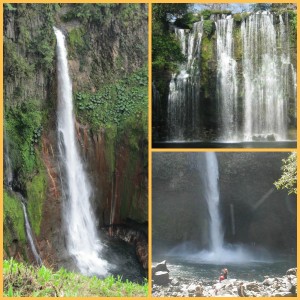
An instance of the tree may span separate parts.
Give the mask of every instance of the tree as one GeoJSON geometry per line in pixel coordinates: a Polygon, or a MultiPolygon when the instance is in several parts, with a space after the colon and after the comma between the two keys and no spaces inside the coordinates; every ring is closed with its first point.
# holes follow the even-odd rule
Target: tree
{"type": "Polygon", "coordinates": [[[189,9],[191,5],[189,4],[153,4],[152,9],[153,9],[152,13],[153,19],[153,21],[160,21],[164,23],[168,22],[174,18],[184,15],[189,9]]]}
{"type": "Polygon", "coordinates": [[[180,17],[185,14],[186,14],[190,6],[189,4],[153,4],[153,10],[152,17],[153,15],[152,30],[152,61],[153,71],[156,72],[168,70],[173,72],[176,68],[178,64],[183,62],[185,58],[181,51],[180,43],[176,37],[169,29],[169,23],[175,18],[180,17]]]}
{"type": "Polygon", "coordinates": [[[297,194],[297,154],[298,153],[294,152],[289,155],[287,159],[283,159],[283,164],[281,169],[283,170],[283,174],[282,174],[280,179],[275,182],[274,183],[277,189],[286,189],[288,190],[288,194],[297,194]]]}
{"type": "Polygon", "coordinates": [[[259,11],[263,11],[270,10],[272,8],[272,4],[270,3],[258,3],[251,5],[251,9],[255,12],[259,11]]]}

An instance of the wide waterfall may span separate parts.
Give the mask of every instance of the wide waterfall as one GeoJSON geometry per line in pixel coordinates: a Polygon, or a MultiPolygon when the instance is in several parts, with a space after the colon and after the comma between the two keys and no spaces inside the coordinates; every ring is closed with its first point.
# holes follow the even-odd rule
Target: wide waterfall
{"type": "Polygon", "coordinates": [[[234,58],[233,26],[234,22],[233,18],[231,16],[218,20],[215,22],[217,38],[217,79],[218,83],[217,87],[218,97],[218,105],[220,110],[221,128],[221,140],[230,141],[234,141],[238,140],[238,105],[237,64],[234,58]]]}
{"type": "MultiPolygon", "coordinates": [[[[259,139],[268,137],[277,140],[287,140],[287,113],[290,87],[287,81],[289,77],[294,78],[294,71],[289,58],[290,54],[288,35],[281,15],[280,18],[280,29],[276,30],[272,14],[257,13],[250,16],[242,22],[241,30],[243,45],[243,65],[244,87],[245,92],[244,101],[244,128],[243,132],[245,140],[259,139]]],[[[291,83],[295,86],[295,82],[291,83]]],[[[294,86],[291,90],[294,91],[294,86]]]]}
{"type": "Polygon", "coordinates": [[[167,128],[168,134],[167,141],[194,141],[231,142],[235,143],[248,142],[268,142],[293,140],[296,118],[296,66],[293,65],[291,44],[288,13],[278,15],[267,12],[259,12],[246,15],[248,16],[237,22],[232,15],[212,15],[209,20],[195,22],[192,29],[173,28],[186,59],[185,63],[181,64],[177,73],[173,74],[169,86],[167,113],[167,128]],[[213,31],[208,36],[205,22],[213,22],[213,31]]]}
{"type": "Polygon", "coordinates": [[[75,135],[75,122],[73,113],[72,92],[72,85],[68,69],[67,52],[65,44],[65,38],[62,32],[54,27],[55,34],[57,39],[57,74],[58,96],[57,122],[58,142],[61,163],[63,171],[62,182],[65,201],[63,212],[63,216],[67,234],[66,238],[68,251],[76,260],[78,268],[83,274],[92,275],[106,275],[108,266],[107,262],[100,257],[102,246],[97,231],[96,224],[96,219],[93,213],[91,203],[92,190],[79,153],[75,135]]]}
{"type": "Polygon", "coordinates": [[[192,138],[199,133],[200,118],[199,114],[200,108],[200,63],[199,59],[201,40],[203,32],[203,21],[193,23],[193,29],[190,31],[183,29],[175,28],[175,34],[178,38],[181,45],[182,53],[187,57],[187,61],[181,65],[179,74],[173,74],[169,87],[168,108],[168,120],[169,136],[170,140],[183,140],[187,138],[192,138]]]}
{"type": "Polygon", "coordinates": [[[26,233],[30,246],[31,249],[35,259],[38,265],[42,265],[42,261],[35,246],[33,239],[33,236],[27,213],[26,207],[23,201],[23,199],[21,202],[23,210],[25,222],[25,225],[26,233]]]}

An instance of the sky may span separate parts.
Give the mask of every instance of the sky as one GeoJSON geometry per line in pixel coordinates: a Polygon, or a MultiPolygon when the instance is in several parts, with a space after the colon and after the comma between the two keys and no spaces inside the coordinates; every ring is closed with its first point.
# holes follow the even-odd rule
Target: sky
{"type": "MultiPolygon", "coordinates": [[[[229,4],[229,5],[226,9],[230,10],[234,13],[238,13],[244,11],[249,11],[250,5],[251,4],[243,3],[237,3],[233,4],[229,4]]],[[[195,4],[194,6],[196,10],[199,10],[205,8],[205,6],[201,4],[195,4]]]]}

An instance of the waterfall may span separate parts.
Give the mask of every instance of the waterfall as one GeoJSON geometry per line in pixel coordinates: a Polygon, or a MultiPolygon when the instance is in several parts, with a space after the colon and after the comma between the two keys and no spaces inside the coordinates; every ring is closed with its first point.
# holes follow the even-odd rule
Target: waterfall
{"type": "MultiPolygon", "coordinates": [[[[260,262],[258,261],[268,262],[272,261],[271,257],[267,251],[260,247],[255,247],[239,244],[229,244],[224,241],[224,232],[222,226],[222,220],[220,206],[219,170],[217,157],[215,152],[207,152],[203,153],[190,153],[188,157],[190,161],[190,169],[198,171],[201,181],[201,193],[198,200],[202,202],[201,195],[207,203],[209,225],[207,230],[205,225],[198,228],[202,235],[207,231],[208,241],[209,239],[208,247],[199,250],[189,246],[189,241],[186,241],[176,246],[167,253],[171,256],[180,256],[185,260],[194,263],[222,264],[226,263],[241,264],[249,262],[260,262]]],[[[235,218],[234,202],[229,205],[231,221],[231,229],[232,235],[236,235],[236,229],[239,226],[235,218]]]]}
{"type": "Polygon", "coordinates": [[[180,70],[179,74],[173,74],[169,87],[168,106],[168,118],[169,140],[179,140],[192,139],[199,134],[200,112],[200,48],[203,31],[203,21],[193,23],[193,27],[191,31],[183,29],[175,28],[175,34],[180,42],[182,53],[186,58],[186,62],[180,66],[180,70]]]}
{"type": "Polygon", "coordinates": [[[287,140],[287,106],[288,100],[286,97],[285,92],[288,88],[285,83],[287,76],[288,69],[291,69],[289,58],[289,43],[286,45],[286,30],[282,18],[280,22],[280,31],[279,35],[277,34],[272,14],[258,13],[250,16],[242,22],[241,28],[243,49],[243,65],[244,87],[245,92],[244,101],[244,129],[243,131],[245,140],[252,140],[265,138],[279,140],[287,140]],[[282,47],[282,52],[278,47],[282,47]]]}
{"type": "Polygon", "coordinates": [[[60,157],[60,161],[63,168],[64,175],[62,179],[63,189],[66,198],[64,207],[63,216],[67,232],[67,248],[69,252],[76,260],[78,268],[83,274],[92,275],[106,275],[108,266],[106,261],[100,258],[100,254],[102,247],[100,240],[97,233],[96,220],[90,202],[92,194],[92,190],[80,156],[75,136],[75,122],[73,113],[72,92],[72,85],[68,70],[67,53],[65,45],[65,38],[62,32],[54,27],[57,43],[57,74],[58,96],[57,122],[58,142],[60,157]]]}
{"type": "Polygon", "coordinates": [[[31,249],[35,259],[38,265],[42,265],[42,261],[35,246],[33,239],[33,236],[27,213],[26,207],[22,199],[21,203],[22,205],[25,221],[25,225],[26,233],[31,249]]]}
{"type": "MultiPolygon", "coordinates": [[[[204,21],[194,23],[192,30],[174,28],[174,32],[180,44],[182,53],[186,57],[186,61],[181,65],[178,74],[173,74],[169,85],[169,89],[167,115],[168,141],[179,141],[206,140],[208,134],[208,139],[212,141],[217,140],[221,142],[274,141],[285,141],[292,138],[288,131],[289,126],[295,126],[297,116],[296,97],[297,80],[296,67],[292,64],[289,19],[288,13],[277,16],[269,12],[258,12],[249,15],[237,25],[232,16],[211,15],[210,21],[214,21],[216,30],[211,37],[204,36],[213,44],[215,40],[216,51],[211,52],[206,46],[206,42],[201,48],[204,21]],[[214,80],[214,72],[216,67],[216,92],[208,93],[201,84],[202,76],[199,71],[201,67],[210,70],[205,74],[209,76],[208,80],[214,80]],[[212,56],[206,65],[201,66],[201,51],[210,51],[209,55],[212,56]],[[216,95],[217,99],[214,99],[212,95],[216,95]]],[[[206,53],[202,53],[205,58],[206,53]]]]}
{"type": "Polygon", "coordinates": [[[220,120],[221,130],[221,140],[230,141],[236,141],[238,138],[238,121],[237,98],[238,94],[237,75],[237,63],[234,58],[233,28],[234,22],[233,17],[229,16],[216,21],[215,23],[216,27],[217,43],[217,85],[218,99],[221,121],[220,120]]]}
{"type": "Polygon", "coordinates": [[[204,153],[205,159],[205,166],[200,172],[204,188],[204,196],[207,203],[210,219],[209,231],[210,243],[210,250],[215,253],[219,253],[223,246],[223,235],[221,223],[221,219],[219,209],[219,188],[218,184],[219,176],[218,163],[216,155],[214,152],[208,152],[204,153]]]}

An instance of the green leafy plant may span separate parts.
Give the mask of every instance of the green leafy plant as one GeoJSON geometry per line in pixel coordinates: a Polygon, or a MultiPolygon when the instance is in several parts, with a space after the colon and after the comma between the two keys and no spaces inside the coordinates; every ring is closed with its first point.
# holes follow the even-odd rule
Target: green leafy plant
{"type": "Polygon", "coordinates": [[[204,33],[208,36],[211,36],[213,33],[215,29],[214,21],[212,20],[205,20],[203,23],[203,29],[204,33]]]}

